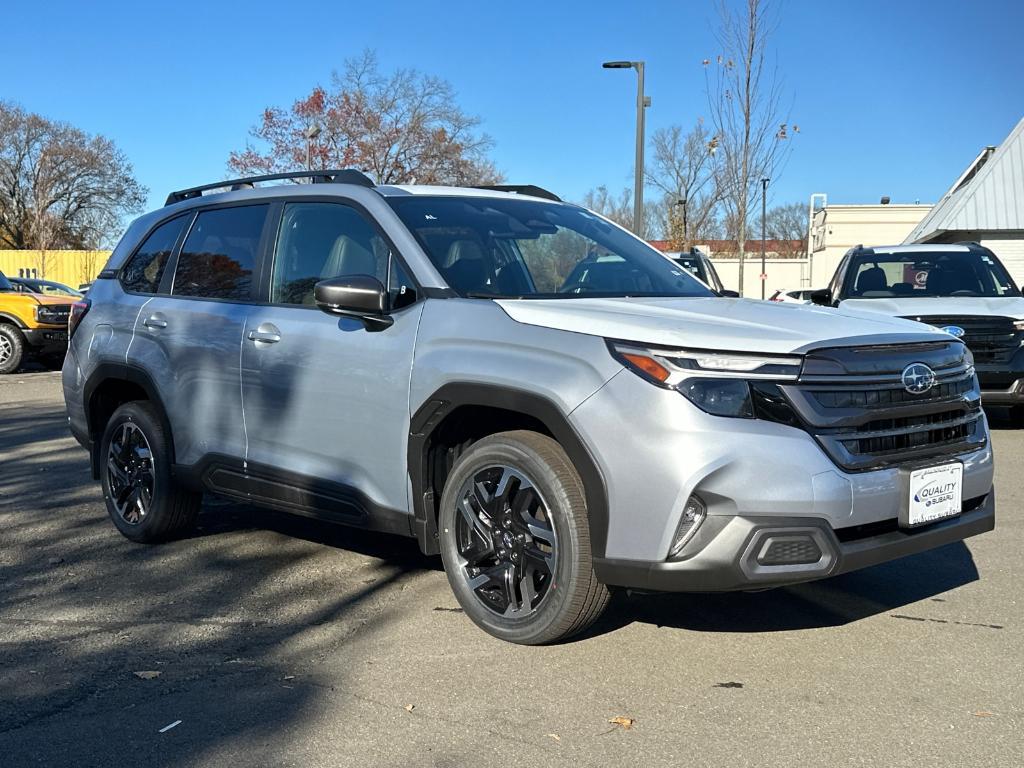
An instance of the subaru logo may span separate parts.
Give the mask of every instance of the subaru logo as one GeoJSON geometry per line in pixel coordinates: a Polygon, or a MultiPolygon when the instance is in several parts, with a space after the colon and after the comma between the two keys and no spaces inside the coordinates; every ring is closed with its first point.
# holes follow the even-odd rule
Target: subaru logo
{"type": "Polygon", "coordinates": [[[963,328],[953,325],[950,325],[939,328],[943,331],[955,337],[959,338],[963,337],[965,332],[963,328]]]}
{"type": "Polygon", "coordinates": [[[923,394],[927,392],[934,386],[936,377],[934,373],[928,366],[921,363],[912,363],[903,370],[901,376],[902,383],[906,391],[912,394],[923,394]]]}

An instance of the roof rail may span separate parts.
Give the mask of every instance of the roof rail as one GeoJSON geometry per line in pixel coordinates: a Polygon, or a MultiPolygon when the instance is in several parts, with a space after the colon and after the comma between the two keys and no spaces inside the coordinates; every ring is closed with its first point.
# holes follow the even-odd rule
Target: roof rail
{"type": "Polygon", "coordinates": [[[473,185],[473,188],[496,191],[513,193],[546,199],[557,202],[562,202],[561,198],[549,191],[536,185],[473,185]]]}
{"type": "Polygon", "coordinates": [[[375,186],[372,180],[360,171],[352,169],[337,169],[335,170],[312,170],[247,177],[222,181],[171,192],[165,202],[165,206],[186,200],[201,197],[203,193],[210,190],[228,188],[234,190],[252,188],[255,183],[282,180],[293,180],[307,178],[313,183],[347,183],[371,188],[375,186]]]}

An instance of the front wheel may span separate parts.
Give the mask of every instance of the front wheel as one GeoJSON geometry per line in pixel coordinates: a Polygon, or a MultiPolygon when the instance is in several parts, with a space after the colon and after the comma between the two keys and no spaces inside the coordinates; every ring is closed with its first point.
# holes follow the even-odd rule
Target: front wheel
{"type": "Polygon", "coordinates": [[[14,373],[22,363],[25,351],[25,341],[20,331],[9,323],[0,323],[0,375],[14,373]]]}
{"type": "Polygon", "coordinates": [[[609,601],[608,589],[597,580],[593,570],[585,495],[580,477],[559,443],[546,436],[525,430],[490,435],[471,446],[458,460],[446,482],[440,509],[441,552],[448,580],[460,605],[475,623],[490,634],[507,641],[531,645],[557,642],[583,630],[599,617],[609,601]]]}

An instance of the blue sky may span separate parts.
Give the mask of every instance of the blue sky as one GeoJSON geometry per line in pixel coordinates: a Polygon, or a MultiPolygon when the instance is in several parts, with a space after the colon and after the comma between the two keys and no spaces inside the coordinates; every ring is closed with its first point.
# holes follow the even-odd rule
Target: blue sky
{"type": "MultiPolygon", "coordinates": [[[[601,70],[603,59],[643,59],[647,61],[648,130],[674,123],[689,125],[708,112],[702,60],[717,53],[711,29],[716,13],[714,0],[663,2],[381,2],[105,3],[12,1],[6,9],[0,98],[110,137],[127,153],[141,181],[150,188],[150,207],[160,205],[168,190],[223,178],[228,152],[243,145],[263,106],[289,104],[365,48],[376,49],[382,68],[413,67],[450,80],[464,109],[481,117],[495,143],[494,158],[511,182],[537,183],[573,200],[601,183],[614,190],[631,186],[635,79],[630,72],[601,70]]],[[[999,143],[1024,114],[1024,54],[1021,50],[1024,4],[1018,0],[858,0],[854,2],[784,0],[772,51],[801,131],[783,175],[773,184],[771,202],[806,201],[810,192],[826,192],[832,202],[875,202],[886,193],[896,202],[934,202],[984,144],[999,143]]]]}

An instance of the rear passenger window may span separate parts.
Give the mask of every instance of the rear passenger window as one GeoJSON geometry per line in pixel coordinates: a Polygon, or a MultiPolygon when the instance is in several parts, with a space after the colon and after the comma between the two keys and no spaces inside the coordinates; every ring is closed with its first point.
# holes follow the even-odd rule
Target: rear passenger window
{"type": "Polygon", "coordinates": [[[123,270],[120,278],[124,288],[129,291],[141,293],[156,293],[171,253],[189,217],[180,216],[161,225],[150,234],[131,258],[123,270]]]}
{"type": "Polygon", "coordinates": [[[174,277],[172,295],[234,300],[249,300],[258,246],[268,207],[267,205],[259,205],[214,209],[200,212],[181,250],[174,277]]]}

